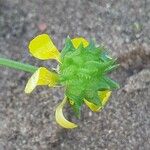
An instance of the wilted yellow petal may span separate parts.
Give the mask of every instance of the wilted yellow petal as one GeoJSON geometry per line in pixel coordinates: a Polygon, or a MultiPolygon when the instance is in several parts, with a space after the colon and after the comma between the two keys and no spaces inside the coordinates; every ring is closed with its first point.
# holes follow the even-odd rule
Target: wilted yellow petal
{"type": "Polygon", "coordinates": [[[102,106],[99,107],[85,99],[84,101],[89,108],[93,111],[96,112],[98,112],[104,107],[108,100],[111,94],[111,91],[105,90],[107,91],[99,91],[98,94],[100,98],[102,101],[102,106]]]}
{"type": "Polygon", "coordinates": [[[43,85],[54,86],[56,85],[58,80],[58,76],[57,73],[52,72],[48,70],[44,67],[40,67],[31,77],[28,81],[28,82],[25,88],[25,93],[31,93],[37,85],[43,85]]]}
{"type": "Polygon", "coordinates": [[[65,128],[71,128],[69,129],[73,128],[76,128],[77,126],[77,125],[65,119],[64,115],[63,114],[63,108],[67,100],[66,96],[63,101],[57,106],[55,114],[55,118],[57,123],[61,126],[65,128]]]}
{"type": "Polygon", "coordinates": [[[77,47],[82,43],[84,47],[87,47],[89,44],[89,42],[85,39],[81,37],[77,37],[79,38],[75,38],[71,40],[75,48],[79,48],[77,47]]]}
{"type": "Polygon", "coordinates": [[[53,43],[50,37],[46,34],[43,34],[39,35],[32,40],[29,44],[29,50],[32,55],[37,58],[44,60],[51,59],[55,59],[60,62],[60,54],[58,50],[53,43]]]}

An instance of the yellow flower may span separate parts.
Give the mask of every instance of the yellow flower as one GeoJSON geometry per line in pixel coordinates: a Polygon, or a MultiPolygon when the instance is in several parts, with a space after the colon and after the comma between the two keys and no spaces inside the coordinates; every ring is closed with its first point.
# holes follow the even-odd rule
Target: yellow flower
{"type": "MultiPolygon", "coordinates": [[[[33,39],[29,44],[29,50],[32,55],[37,58],[43,60],[55,59],[56,60],[61,64],[60,53],[56,47],[53,43],[50,37],[46,34],[41,34],[33,39]]],[[[28,81],[28,82],[25,88],[25,93],[31,93],[36,87],[37,86],[42,85],[46,85],[50,87],[54,87],[58,85],[59,85],[59,75],[58,73],[54,71],[50,71],[44,67],[39,67],[41,68],[38,68],[28,81]]],[[[67,101],[67,97],[65,96],[64,100],[56,107],[55,118],[56,118],[56,122],[61,126],[65,128],[73,128],[77,127],[77,125],[71,122],[66,119],[65,118],[63,114],[63,108],[67,101]]],[[[75,48],[76,48],[82,43],[84,47],[88,46],[88,44],[89,44],[87,40],[81,37],[77,38],[72,39],[72,42],[75,48]]],[[[103,107],[106,103],[111,93],[110,91],[100,91],[99,94],[99,96],[102,101],[102,105],[103,107]]],[[[102,107],[98,107],[87,100],[84,100],[85,103],[91,110],[97,112],[98,110],[99,112],[102,107]]]]}

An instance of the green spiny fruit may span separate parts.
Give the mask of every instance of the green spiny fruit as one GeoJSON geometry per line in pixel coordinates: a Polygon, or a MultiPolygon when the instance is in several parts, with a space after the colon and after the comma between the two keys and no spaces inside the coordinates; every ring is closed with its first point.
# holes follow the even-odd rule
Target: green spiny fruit
{"type": "Polygon", "coordinates": [[[114,59],[110,58],[107,54],[107,52],[104,47],[96,46],[94,42],[92,40],[90,43],[87,47],[84,47],[82,43],[80,44],[78,48],[74,47],[72,42],[71,42],[70,38],[67,38],[64,49],[62,50],[61,55],[61,60],[62,64],[60,66],[60,83],[65,86],[66,91],[66,95],[72,106],[77,116],[81,115],[80,114],[80,109],[84,101],[84,98],[96,105],[101,107],[101,101],[99,100],[98,91],[107,90],[112,90],[118,88],[119,86],[116,82],[107,77],[106,74],[111,71],[119,65],[117,64],[116,63],[116,59],[114,59]]]}

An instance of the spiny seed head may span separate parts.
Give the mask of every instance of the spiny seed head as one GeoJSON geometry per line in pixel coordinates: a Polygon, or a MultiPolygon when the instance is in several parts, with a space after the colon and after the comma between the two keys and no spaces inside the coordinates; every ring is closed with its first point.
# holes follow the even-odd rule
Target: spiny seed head
{"type": "Polygon", "coordinates": [[[84,99],[86,99],[94,104],[99,106],[101,105],[101,101],[99,100],[98,91],[107,90],[112,90],[119,87],[118,84],[106,76],[107,73],[117,67],[116,60],[112,58],[110,58],[107,54],[107,52],[104,47],[100,46],[96,46],[94,42],[92,40],[90,43],[87,47],[84,47],[82,43],[80,44],[78,48],[74,47],[72,42],[71,42],[70,38],[67,38],[64,49],[62,50],[61,55],[61,60],[62,64],[60,66],[60,83],[65,86],[66,91],[66,95],[71,103],[77,115],[79,115],[80,109],[83,103],[84,99]]]}

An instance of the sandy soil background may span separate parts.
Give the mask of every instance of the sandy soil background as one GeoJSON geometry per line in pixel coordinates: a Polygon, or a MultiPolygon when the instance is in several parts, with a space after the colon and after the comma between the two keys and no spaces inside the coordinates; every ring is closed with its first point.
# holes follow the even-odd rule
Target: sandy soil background
{"type": "Polygon", "coordinates": [[[24,88],[27,80],[32,75],[30,74],[0,67],[0,150],[92,150],[150,150],[150,45],[150,0],[72,0],[0,0],[0,55],[6,57],[23,62],[34,64],[38,66],[56,67],[57,63],[54,61],[41,61],[31,57],[28,52],[28,43],[31,38],[41,33],[47,33],[52,36],[56,45],[61,49],[68,34],[71,37],[82,36],[88,39],[95,38],[98,43],[102,43],[111,49],[110,53],[118,58],[118,62],[122,65],[113,73],[109,75],[120,83],[121,88],[113,93],[109,103],[101,113],[93,113],[85,107],[83,107],[82,116],[80,120],[72,116],[70,109],[66,109],[67,117],[78,123],[80,127],[73,130],[69,130],[63,129],[56,124],[54,116],[54,111],[57,103],[61,101],[63,97],[63,89],[59,88],[55,89],[49,89],[45,87],[39,87],[30,95],[24,94],[24,88]]]}

